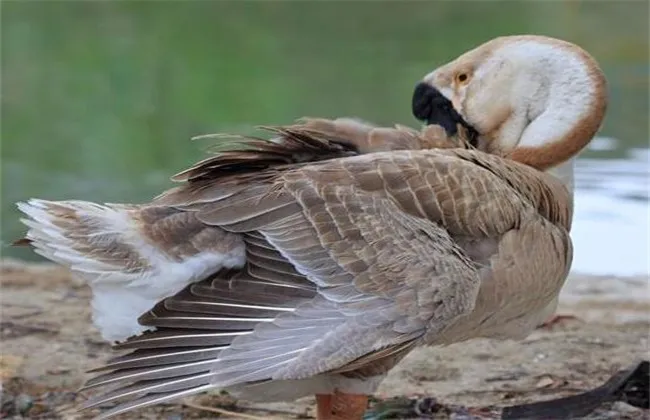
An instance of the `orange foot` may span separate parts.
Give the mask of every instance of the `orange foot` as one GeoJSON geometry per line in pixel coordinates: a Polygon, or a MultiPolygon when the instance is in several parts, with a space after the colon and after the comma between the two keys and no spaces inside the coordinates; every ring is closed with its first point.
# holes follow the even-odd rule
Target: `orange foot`
{"type": "Polygon", "coordinates": [[[546,320],[545,322],[537,327],[537,329],[549,329],[553,326],[564,321],[569,320],[576,320],[580,319],[573,315],[563,315],[559,314],[561,315],[554,315],[546,320]]]}
{"type": "Polygon", "coordinates": [[[336,391],[334,394],[320,394],[316,395],[317,411],[317,420],[362,420],[368,405],[368,396],[359,394],[347,394],[336,391]]]}

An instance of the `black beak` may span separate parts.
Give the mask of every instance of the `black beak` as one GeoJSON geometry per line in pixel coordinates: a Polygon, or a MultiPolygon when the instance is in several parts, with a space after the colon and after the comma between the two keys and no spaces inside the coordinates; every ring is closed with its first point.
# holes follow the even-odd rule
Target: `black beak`
{"type": "Polygon", "coordinates": [[[423,82],[416,84],[412,100],[412,111],[415,118],[428,124],[437,124],[444,128],[448,136],[452,136],[456,135],[458,130],[457,125],[460,124],[466,129],[471,144],[476,145],[478,133],[472,126],[468,124],[454,108],[450,100],[443,95],[435,88],[423,82]]]}

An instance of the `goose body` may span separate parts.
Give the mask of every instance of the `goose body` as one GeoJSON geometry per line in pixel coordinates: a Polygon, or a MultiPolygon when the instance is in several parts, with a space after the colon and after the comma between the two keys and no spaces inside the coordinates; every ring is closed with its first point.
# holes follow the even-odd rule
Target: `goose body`
{"type": "Polygon", "coordinates": [[[86,403],[87,407],[117,403],[102,417],[212,389],[226,389],[250,400],[285,400],[316,394],[321,418],[361,418],[367,396],[373,393],[387,372],[417,345],[445,345],[479,337],[521,339],[553,313],[573,256],[569,232],[572,219],[571,158],[592,138],[604,112],[604,78],[591,58],[577,47],[559,40],[532,36],[498,38],[427,75],[414,103],[414,114],[454,135],[457,123],[476,131],[475,148],[444,148],[431,138],[431,127],[420,133],[400,127],[394,129],[376,128],[349,120],[317,120],[275,129],[273,141],[245,138],[174,177],[181,184],[145,205],[100,205],[79,201],[49,201],[33,199],[19,205],[29,229],[26,237],[38,253],[71,269],[86,280],[93,291],[93,320],[105,339],[130,352],[107,362],[85,388],[109,387],[86,403]],[[554,76],[540,82],[535,50],[545,63],[563,60],[584,90],[575,90],[575,83],[554,76]],[[557,112],[544,108],[568,88],[578,95],[563,108],[566,119],[547,129],[547,140],[536,123],[547,117],[557,119],[557,112]],[[505,68],[523,86],[504,89],[490,67],[505,68]],[[422,96],[451,103],[455,112],[438,117],[431,102],[422,106],[422,96]],[[525,91],[525,78],[539,82],[535,95],[525,91]],[[522,44],[528,47],[527,65],[520,66],[522,44]],[[526,124],[510,121],[519,118],[526,99],[526,124]],[[509,104],[503,108],[499,100],[506,91],[509,104]],[[491,103],[476,99],[492,95],[491,103]],[[573,123],[583,125],[578,135],[573,123]]]}

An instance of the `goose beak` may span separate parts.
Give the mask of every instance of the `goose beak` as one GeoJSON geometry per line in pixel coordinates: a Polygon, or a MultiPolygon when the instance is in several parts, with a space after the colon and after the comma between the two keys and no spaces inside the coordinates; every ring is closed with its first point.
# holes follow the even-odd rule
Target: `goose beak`
{"type": "Polygon", "coordinates": [[[452,102],[447,98],[436,88],[424,82],[421,82],[416,85],[413,95],[412,102],[412,111],[415,118],[428,124],[432,124],[441,125],[449,137],[457,134],[458,130],[457,124],[462,125],[467,131],[469,138],[477,138],[478,132],[469,124],[462,117],[453,106],[452,102]]]}

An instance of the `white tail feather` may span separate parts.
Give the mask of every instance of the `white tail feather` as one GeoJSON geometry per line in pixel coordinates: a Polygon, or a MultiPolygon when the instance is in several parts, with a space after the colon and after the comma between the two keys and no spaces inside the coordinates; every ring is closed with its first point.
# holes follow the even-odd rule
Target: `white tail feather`
{"type": "Polygon", "coordinates": [[[145,327],[138,324],[137,319],[162,299],[180,291],[189,283],[200,280],[222,268],[230,268],[242,266],[245,260],[245,249],[243,241],[215,227],[207,227],[230,241],[229,247],[199,249],[193,254],[175,254],[164,249],[164,245],[147,236],[140,220],[136,217],[140,207],[121,205],[102,205],[80,201],[51,201],[32,199],[25,203],[17,203],[18,207],[28,218],[20,220],[29,228],[26,235],[38,254],[69,268],[77,275],[86,280],[93,292],[93,321],[105,340],[120,341],[144,331],[145,327]]]}

